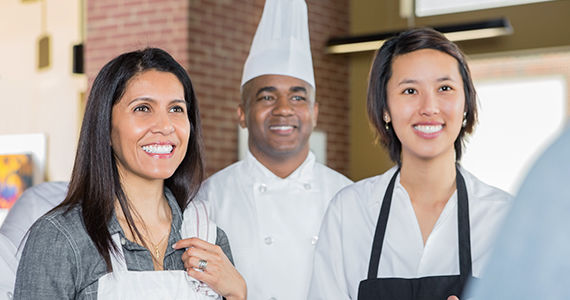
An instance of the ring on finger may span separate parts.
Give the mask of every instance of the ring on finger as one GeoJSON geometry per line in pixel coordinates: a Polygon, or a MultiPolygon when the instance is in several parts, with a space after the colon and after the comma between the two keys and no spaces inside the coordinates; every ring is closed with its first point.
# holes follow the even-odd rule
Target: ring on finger
{"type": "Polygon", "coordinates": [[[198,264],[197,267],[199,269],[203,271],[205,271],[206,268],[208,263],[206,260],[200,259],[198,264]]]}

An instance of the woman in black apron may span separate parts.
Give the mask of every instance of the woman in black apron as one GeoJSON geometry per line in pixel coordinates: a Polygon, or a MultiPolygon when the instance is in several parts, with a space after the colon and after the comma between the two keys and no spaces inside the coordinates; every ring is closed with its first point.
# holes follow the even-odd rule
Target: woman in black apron
{"type": "Polygon", "coordinates": [[[510,195],[481,182],[458,165],[461,156],[463,137],[473,130],[477,115],[475,90],[463,55],[457,46],[432,29],[415,29],[403,33],[387,41],[378,52],[371,68],[367,103],[369,117],[377,132],[378,139],[387,149],[396,166],[384,174],[361,181],[345,189],[335,196],[324,219],[315,256],[315,263],[309,299],[324,299],[439,300],[454,299],[461,295],[468,279],[472,277],[472,247],[476,246],[478,259],[486,253],[491,235],[508,207],[510,195]],[[477,237],[485,241],[472,241],[472,224],[474,215],[486,217],[476,223],[477,237]],[[419,245],[420,256],[407,248],[419,245]],[[470,215],[470,207],[474,208],[476,214],[470,215]]]}

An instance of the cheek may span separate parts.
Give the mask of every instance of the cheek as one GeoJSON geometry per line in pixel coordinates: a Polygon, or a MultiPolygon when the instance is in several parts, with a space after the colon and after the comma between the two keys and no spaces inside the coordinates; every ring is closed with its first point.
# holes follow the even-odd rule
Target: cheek
{"type": "Polygon", "coordinates": [[[452,101],[446,102],[444,107],[443,108],[448,115],[454,119],[459,120],[459,122],[462,122],[463,118],[463,114],[465,106],[465,100],[463,99],[457,99],[456,101],[452,101]]]}

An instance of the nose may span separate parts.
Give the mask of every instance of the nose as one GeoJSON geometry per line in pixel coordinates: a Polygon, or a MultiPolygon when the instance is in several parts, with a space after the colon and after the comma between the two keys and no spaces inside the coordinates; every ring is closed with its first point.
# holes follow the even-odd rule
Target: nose
{"type": "Polygon", "coordinates": [[[154,120],[154,124],[152,128],[152,132],[155,133],[159,133],[165,135],[172,134],[175,130],[175,128],[171,119],[170,118],[169,113],[166,112],[162,113],[157,113],[155,116],[154,120]]]}
{"type": "Polygon", "coordinates": [[[275,103],[275,106],[272,112],[274,115],[283,116],[289,116],[293,114],[293,109],[289,100],[284,96],[280,96],[275,103]]]}
{"type": "Polygon", "coordinates": [[[420,111],[418,112],[422,115],[429,116],[440,113],[439,112],[439,102],[437,97],[438,96],[433,93],[425,93],[421,98],[420,111]]]}

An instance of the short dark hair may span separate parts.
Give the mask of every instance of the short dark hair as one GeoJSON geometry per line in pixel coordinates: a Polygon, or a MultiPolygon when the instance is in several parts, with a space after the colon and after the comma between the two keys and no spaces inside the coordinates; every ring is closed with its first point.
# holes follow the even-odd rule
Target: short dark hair
{"type": "Polygon", "coordinates": [[[386,86],[392,74],[392,65],[395,58],[400,55],[423,49],[434,49],[445,53],[455,58],[458,63],[459,72],[462,78],[465,95],[466,126],[462,127],[454,144],[457,162],[461,157],[465,134],[472,132],[477,121],[477,104],[476,93],[468,66],[464,55],[457,45],[450,41],[440,33],[430,28],[420,28],[403,32],[385,42],[377,52],[370,71],[367,99],[367,110],[369,119],[376,130],[376,138],[388,151],[391,159],[401,165],[401,143],[390,125],[386,130],[386,123],[383,119],[383,112],[388,111],[386,86]]]}
{"type": "Polygon", "coordinates": [[[111,124],[112,108],[122,97],[130,80],[142,72],[153,70],[170,73],[176,76],[183,86],[191,132],[185,157],[172,176],[165,180],[165,185],[173,194],[182,211],[191,199],[196,195],[204,176],[202,150],[201,126],[198,105],[191,81],[185,69],[163,50],[156,48],[147,48],[142,50],[125,53],[108,62],[100,71],[94,80],[88,100],[81,129],[78,146],[67,197],[59,207],[64,207],[67,211],[77,204],[81,207],[83,218],[87,232],[105,261],[109,270],[111,269],[109,250],[114,248],[107,225],[113,214],[115,198],[119,201],[131,230],[143,240],[134,223],[127,199],[122,188],[115,159],[111,145],[111,124]]]}

